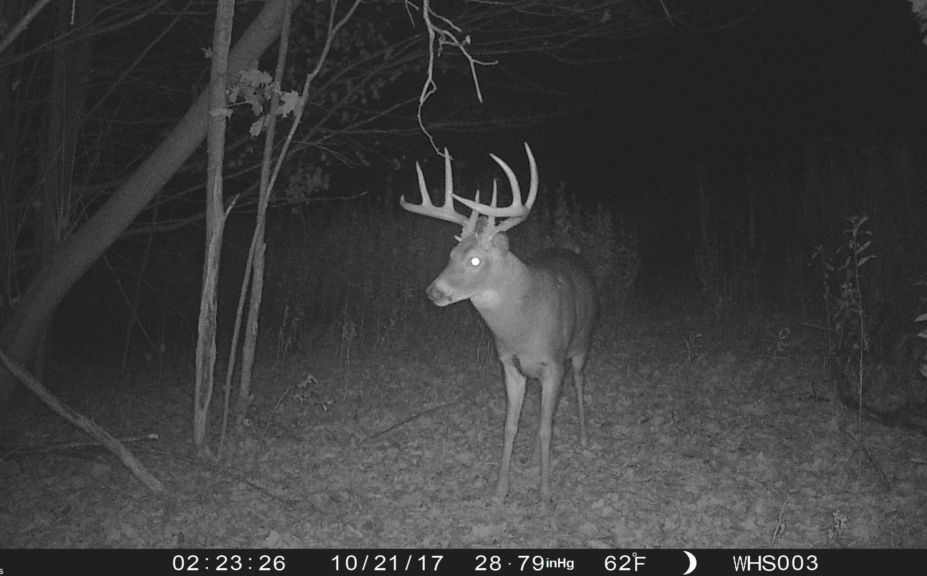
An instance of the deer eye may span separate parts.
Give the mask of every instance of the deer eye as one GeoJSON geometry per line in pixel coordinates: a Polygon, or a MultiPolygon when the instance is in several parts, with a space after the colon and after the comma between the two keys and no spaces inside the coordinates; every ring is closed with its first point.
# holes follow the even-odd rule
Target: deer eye
{"type": "Polygon", "coordinates": [[[481,259],[477,256],[472,256],[469,261],[469,262],[471,266],[476,267],[480,265],[481,263],[481,259]]]}

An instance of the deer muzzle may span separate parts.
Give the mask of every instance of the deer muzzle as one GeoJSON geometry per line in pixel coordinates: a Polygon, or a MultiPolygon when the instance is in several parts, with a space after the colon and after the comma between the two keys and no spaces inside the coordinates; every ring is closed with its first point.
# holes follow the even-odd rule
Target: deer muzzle
{"type": "Polygon", "coordinates": [[[455,301],[449,286],[439,278],[432,283],[426,290],[426,294],[436,305],[441,307],[449,305],[455,301]]]}

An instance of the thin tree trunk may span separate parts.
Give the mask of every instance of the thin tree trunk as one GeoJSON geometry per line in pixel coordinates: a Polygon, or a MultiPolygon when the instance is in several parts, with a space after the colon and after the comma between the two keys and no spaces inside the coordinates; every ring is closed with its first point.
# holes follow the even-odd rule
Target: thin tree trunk
{"type": "MultiPolygon", "coordinates": [[[[13,155],[15,136],[13,112],[13,75],[10,67],[0,67],[0,126],[4,126],[0,133],[0,325],[11,308],[11,302],[14,292],[13,280],[15,275],[15,265],[16,227],[13,220],[16,216],[12,180],[13,155]]],[[[12,3],[0,1],[0,21],[11,21],[14,13],[12,3]]]]}
{"type": "Polygon", "coordinates": [[[204,456],[210,453],[206,439],[209,410],[215,383],[218,275],[220,266],[224,227],[227,215],[223,210],[223,172],[226,123],[228,110],[226,95],[228,64],[228,56],[234,17],[235,0],[219,0],[216,13],[209,92],[210,96],[210,115],[207,144],[208,159],[206,197],[206,254],[204,259],[203,282],[201,295],[196,356],[196,372],[194,414],[194,441],[200,455],[204,456]]]}
{"type": "MultiPolygon", "coordinates": [[[[241,376],[236,411],[239,416],[244,416],[252,398],[251,387],[263,291],[266,246],[265,241],[266,215],[271,193],[271,180],[273,160],[273,152],[276,130],[276,116],[279,103],[279,94],[275,91],[271,98],[269,120],[266,131],[261,174],[260,193],[252,242],[253,264],[251,270],[251,284],[250,301],[242,353],[241,376]]],[[[283,86],[290,22],[286,17],[281,26],[281,46],[278,56],[274,78],[278,85],[283,86]]],[[[226,380],[230,387],[231,379],[226,380]]],[[[234,367],[230,365],[230,374],[234,367]]]]}
{"type": "MultiPolygon", "coordinates": [[[[82,115],[93,48],[91,40],[85,40],[55,49],[52,58],[52,76],[45,136],[45,152],[43,160],[43,175],[39,207],[41,225],[35,227],[35,245],[40,247],[40,262],[43,267],[50,263],[56,250],[67,234],[71,216],[71,199],[78,134],[83,120],[82,115]]],[[[95,11],[95,0],[88,0],[74,6],[62,3],[57,6],[55,37],[63,37],[73,26],[80,26],[90,21],[95,11]]],[[[32,372],[41,381],[49,345],[46,326],[33,355],[32,372]]]]}
{"type": "MultiPolygon", "coordinates": [[[[107,203],[65,243],[27,288],[18,307],[0,332],[0,347],[15,361],[23,363],[29,360],[55,309],[74,284],[119,236],[155,195],[201,144],[205,136],[208,119],[208,94],[204,91],[168,136],[124,183],[107,203]]],[[[233,73],[255,67],[258,59],[277,37],[284,8],[284,0],[267,0],[262,10],[238,41],[229,58],[229,70],[233,73]]],[[[8,409],[15,382],[7,370],[0,370],[0,413],[8,409]]],[[[299,0],[292,0],[294,8],[299,0]]]]}
{"type": "MultiPolygon", "coordinates": [[[[148,341],[149,345],[155,347],[142,323],[138,312],[141,301],[141,296],[144,283],[144,276],[146,272],[150,258],[155,231],[148,233],[145,240],[145,245],[142,260],[139,267],[131,301],[129,303],[130,309],[125,332],[124,345],[121,361],[122,368],[126,368],[130,351],[134,327],[137,323],[148,341]]],[[[159,210],[159,205],[156,205],[153,210],[152,220],[157,221],[159,210]]]]}

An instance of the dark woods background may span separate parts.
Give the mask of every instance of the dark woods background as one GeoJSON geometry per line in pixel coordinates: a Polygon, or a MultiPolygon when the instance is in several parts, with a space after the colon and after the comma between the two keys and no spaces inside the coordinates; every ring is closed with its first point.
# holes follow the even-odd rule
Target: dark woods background
{"type": "MultiPolygon", "coordinates": [[[[527,169],[520,142],[530,142],[538,159],[543,191],[535,216],[512,234],[516,253],[525,255],[568,239],[578,241],[598,280],[606,324],[639,311],[662,310],[672,315],[707,314],[716,321],[788,312],[821,332],[837,381],[857,381],[848,359],[865,354],[874,379],[884,365],[893,371],[892,409],[925,401],[913,318],[924,311],[927,60],[917,20],[904,0],[711,3],[668,18],[658,2],[618,2],[592,19],[550,22],[480,4],[435,3],[471,37],[472,55],[499,63],[476,68],[485,103],[478,104],[466,59],[446,46],[437,71],[438,91],[423,108],[423,119],[438,144],[450,148],[460,190],[486,189],[500,175],[486,154],[496,152],[524,179],[527,169]],[[607,32],[587,23],[626,22],[607,32]]],[[[470,307],[432,308],[422,291],[443,266],[457,229],[399,212],[399,195],[417,196],[413,162],[422,160],[430,186],[439,184],[443,168],[415,120],[424,71],[424,35],[401,2],[366,2],[333,49],[332,62],[321,74],[271,212],[268,280],[260,343],[268,359],[336,350],[339,355],[415,350],[444,339],[491,361],[489,339],[470,307]]],[[[0,54],[0,246],[0,322],[7,321],[31,278],[178,120],[208,79],[205,52],[211,44],[213,2],[114,2],[94,0],[72,14],[64,5],[42,13],[13,47],[0,54]]],[[[49,332],[48,355],[127,364],[192,354],[202,267],[204,153],[198,153],[171,181],[149,208],[65,298],[49,332]]],[[[240,105],[230,127],[226,190],[241,197],[230,224],[222,271],[222,314],[232,314],[248,241],[260,146],[247,132],[255,115],[240,105]]],[[[300,84],[325,33],[327,3],[306,2],[296,14],[288,89],[300,84]]],[[[259,3],[242,3],[237,22],[248,23],[259,3]]],[[[4,23],[27,4],[3,2],[4,23]]],[[[270,70],[272,53],[260,65],[270,70]]]]}

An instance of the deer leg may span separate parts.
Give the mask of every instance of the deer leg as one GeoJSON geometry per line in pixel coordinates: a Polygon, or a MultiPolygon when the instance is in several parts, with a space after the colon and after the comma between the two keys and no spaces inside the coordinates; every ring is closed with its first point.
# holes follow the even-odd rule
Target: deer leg
{"type": "Polygon", "coordinates": [[[558,397],[559,389],[564,373],[563,366],[559,363],[552,363],[544,366],[540,374],[541,390],[541,408],[538,438],[540,449],[540,495],[543,502],[551,501],[551,496],[549,476],[550,468],[550,447],[552,432],[552,423],[558,397]]]}
{"type": "Polygon", "coordinates": [[[495,499],[499,502],[503,501],[508,491],[510,466],[514,440],[517,433],[522,406],[525,394],[526,378],[515,365],[512,357],[501,358],[504,370],[507,399],[507,410],[504,434],[504,443],[497,484],[495,492],[495,499]]]}
{"type": "Polygon", "coordinates": [[[573,383],[576,391],[580,430],[580,441],[583,448],[587,448],[587,434],[585,425],[583,392],[584,384],[584,370],[585,354],[580,354],[571,358],[573,383]]]}

